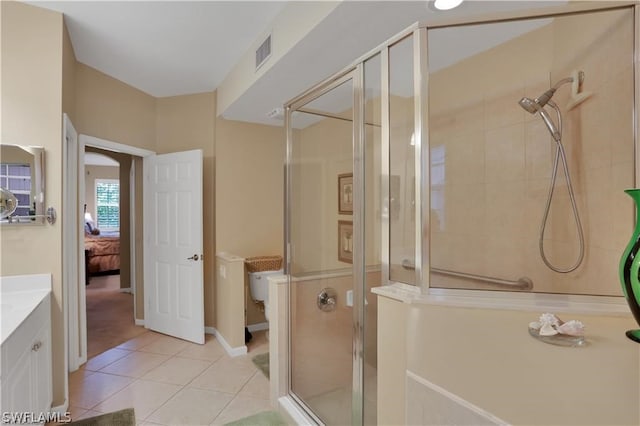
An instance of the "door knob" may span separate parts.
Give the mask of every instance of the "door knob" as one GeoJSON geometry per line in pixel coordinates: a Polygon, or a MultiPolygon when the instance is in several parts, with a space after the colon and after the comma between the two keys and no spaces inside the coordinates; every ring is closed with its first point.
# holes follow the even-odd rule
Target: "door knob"
{"type": "Polygon", "coordinates": [[[199,258],[198,254],[194,254],[194,255],[186,259],[189,260],[195,260],[195,261],[199,260],[199,258]]]}

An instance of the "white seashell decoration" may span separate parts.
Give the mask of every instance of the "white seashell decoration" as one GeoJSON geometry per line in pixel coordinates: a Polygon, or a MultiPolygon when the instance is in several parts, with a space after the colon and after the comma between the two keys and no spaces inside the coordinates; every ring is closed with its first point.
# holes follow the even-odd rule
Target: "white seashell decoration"
{"type": "Polygon", "coordinates": [[[546,324],[553,326],[557,326],[562,322],[553,314],[549,313],[545,313],[540,316],[539,322],[544,326],[546,324]]]}
{"type": "Polygon", "coordinates": [[[574,347],[582,347],[588,345],[584,335],[584,326],[582,322],[575,320],[571,320],[566,323],[553,314],[549,313],[545,313],[540,316],[538,321],[529,322],[529,334],[533,337],[545,343],[561,346],[574,347]]]}
{"type": "Polygon", "coordinates": [[[559,333],[572,336],[584,336],[584,326],[582,322],[577,320],[571,320],[562,324],[557,329],[559,333]]]}
{"type": "Polygon", "coordinates": [[[546,324],[543,324],[538,333],[542,336],[550,336],[558,334],[558,332],[554,327],[554,326],[548,323],[544,323],[546,324]]]}
{"type": "Polygon", "coordinates": [[[551,336],[561,334],[571,336],[584,336],[584,325],[582,322],[575,320],[571,320],[565,323],[552,313],[544,313],[540,316],[539,321],[532,322],[529,324],[529,328],[536,330],[540,336],[551,336]]]}

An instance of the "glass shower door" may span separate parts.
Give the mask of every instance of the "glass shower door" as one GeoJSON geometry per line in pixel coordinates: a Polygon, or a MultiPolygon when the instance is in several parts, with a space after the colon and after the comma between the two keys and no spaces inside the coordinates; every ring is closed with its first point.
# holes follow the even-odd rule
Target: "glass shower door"
{"type": "Polygon", "coordinates": [[[353,79],[348,75],[302,101],[291,115],[291,139],[289,163],[289,184],[290,300],[290,384],[292,394],[325,424],[351,424],[353,403],[353,356],[354,346],[352,293],[354,285],[353,257],[354,253],[353,206],[354,197],[353,168],[354,127],[353,122],[353,79]]]}

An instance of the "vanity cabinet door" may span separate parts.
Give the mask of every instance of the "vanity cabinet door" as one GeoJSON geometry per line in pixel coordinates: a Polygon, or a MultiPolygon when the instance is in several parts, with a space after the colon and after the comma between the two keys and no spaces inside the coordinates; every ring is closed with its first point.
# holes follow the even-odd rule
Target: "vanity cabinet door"
{"type": "Polygon", "coordinates": [[[50,295],[39,305],[2,345],[2,364],[1,398],[0,413],[45,413],[50,411],[52,400],[52,362],[50,316],[50,295]]]}
{"type": "Polygon", "coordinates": [[[32,411],[33,406],[32,388],[34,380],[34,372],[31,366],[31,350],[27,349],[22,352],[6,378],[3,378],[2,389],[2,412],[28,412],[32,411]]]}
{"type": "Polygon", "coordinates": [[[30,362],[33,373],[31,378],[32,380],[32,392],[33,406],[37,412],[46,412],[50,411],[52,399],[52,382],[51,359],[51,340],[50,331],[48,324],[42,327],[35,339],[31,347],[31,357],[30,362]]]}

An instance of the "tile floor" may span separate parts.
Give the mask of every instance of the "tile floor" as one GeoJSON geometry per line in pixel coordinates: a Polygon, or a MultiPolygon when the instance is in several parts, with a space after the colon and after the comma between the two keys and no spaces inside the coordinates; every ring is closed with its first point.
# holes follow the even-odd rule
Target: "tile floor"
{"type": "Polygon", "coordinates": [[[269,400],[269,381],[252,363],[251,358],[257,354],[269,351],[264,331],[253,333],[254,339],[248,344],[249,354],[231,359],[214,336],[207,335],[205,345],[199,345],[150,331],[146,332],[89,360],[82,368],[69,376],[70,409],[72,419],[76,420],[130,407],[135,409],[136,418],[138,425],[221,425],[258,412],[272,409],[269,400]]]}

